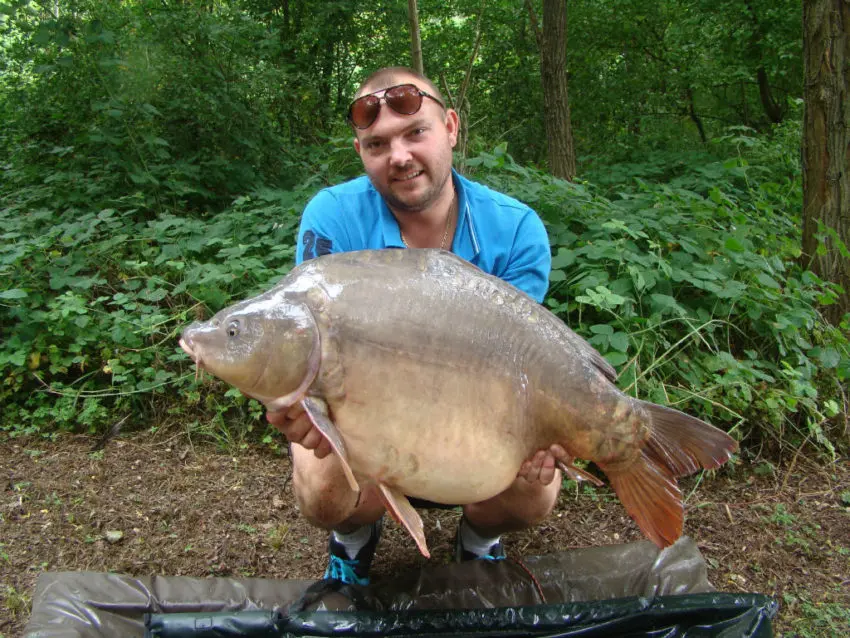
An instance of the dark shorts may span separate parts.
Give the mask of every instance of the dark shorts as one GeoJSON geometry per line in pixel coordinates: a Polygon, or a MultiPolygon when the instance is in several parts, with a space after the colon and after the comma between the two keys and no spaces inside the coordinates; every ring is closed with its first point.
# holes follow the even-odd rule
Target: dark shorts
{"type": "Polygon", "coordinates": [[[462,506],[457,505],[437,503],[423,499],[421,499],[414,497],[407,497],[412,506],[417,509],[435,509],[448,510],[457,508],[462,506]]]}

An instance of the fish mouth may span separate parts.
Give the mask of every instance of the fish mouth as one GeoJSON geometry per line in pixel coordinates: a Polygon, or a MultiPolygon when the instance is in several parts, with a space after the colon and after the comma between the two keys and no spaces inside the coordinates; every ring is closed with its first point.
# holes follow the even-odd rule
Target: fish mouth
{"type": "Polygon", "coordinates": [[[202,361],[200,353],[195,351],[192,346],[191,342],[183,338],[180,338],[179,343],[180,347],[184,350],[195,363],[195,380],[197,381],[201,375],[203,367],[202,361]]]}

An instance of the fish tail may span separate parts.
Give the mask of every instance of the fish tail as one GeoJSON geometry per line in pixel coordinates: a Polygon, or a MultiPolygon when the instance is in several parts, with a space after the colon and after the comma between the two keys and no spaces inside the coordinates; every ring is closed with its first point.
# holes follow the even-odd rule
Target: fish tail
{"type": "Polygon", "coordinates": [[[737,442],[726,433],[700,420],[673,409],[644,402],[643,407],[651,414],[651,434],[637,459],[627,467],[608,470],[603,466],[617,495],[628,512],[648,538],[662,548],[674,543],[682,533],[684,513],[681,493],[675,478],[691,474],[701,469],[715,469],[727,461],[737,449],[737,442]]]}

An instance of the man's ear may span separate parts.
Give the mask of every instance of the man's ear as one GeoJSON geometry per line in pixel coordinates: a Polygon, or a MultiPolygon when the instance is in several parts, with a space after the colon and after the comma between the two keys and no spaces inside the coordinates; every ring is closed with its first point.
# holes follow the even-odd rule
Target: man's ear
{"type": "Polygon", "coordinates": [[[360,154],[361,146],[358,138],[355,133],[355,136],[353,142],[354,148],[358,155],[360,154]]]}
{"type": "Polygon", "coordinates": [[[452,149],[456,146],[459,130],[459,117],[457,113],[454,109],[448,109],[446,112],[446,127],[449,134],[450,141],[452,149]]]}

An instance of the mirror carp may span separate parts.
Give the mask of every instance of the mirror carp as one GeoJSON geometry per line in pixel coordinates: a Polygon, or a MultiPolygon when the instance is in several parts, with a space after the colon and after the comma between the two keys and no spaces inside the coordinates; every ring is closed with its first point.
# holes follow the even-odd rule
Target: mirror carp
{"type": "Polygon", "coordinates": [[[541,448],[557,451],[559,467],[572,479],[600,481],[574,464],[576,458],[592,462],[603,471],[625,508],[647,537],[661,547],[671,545],[682,533],[684,509],[676,478],[722,465],[738,447],[727,433],[677,410],[632,398],[615,387],[616,370],[586,341],[525,293],[450,253],[432,249],[386,249],[330,254],[303,263],[267,292],[224,309],[207,322],[196,322],[184,330],[180,344],[200,367],[276,411],[299,402],[338,455],[352,490],[367,482],[376,483],[389,510],[410,532],[423,554],[428,556],[422,521],[407,496],[456,505],[481,502],[509,488],[523,462],[541,448]]]}

